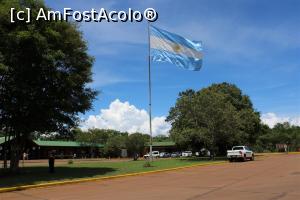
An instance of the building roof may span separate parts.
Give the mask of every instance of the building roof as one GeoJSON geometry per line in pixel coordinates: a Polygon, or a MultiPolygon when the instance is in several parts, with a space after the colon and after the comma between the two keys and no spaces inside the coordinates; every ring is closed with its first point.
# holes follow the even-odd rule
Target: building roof
{"type": "Polygon", "coordinates": [[[4,143],[5,139],[5,137],[0,137],[0,144],[4,143]]]}
{"type": "MultiPolygon", "coordinates": [[[[59,141],[41,140],[33,140],[34,143],[39,146],[59,147],[84,147],[91,146],[91,144],[81,143],[73,141],[59,141]]],[[[175,146],[175,143],[172,141],[165,141],[163,142],[153,142],[153,144],[152,146],[156,147],[160,147],[175,146]]],[[[4,137],[0,137],[0,144],[4,143],[5,139],[4,137]]],[[[102,144],[97,144],[95,145],[92,146],[102,147],[105,146],[102,144]]],[[[148,145],[149,147],[149,144],[148,145]]]]}
{"type": "MultiPolygon", "coordinates": [[[[4,143],[5,141],[5,137],[0,137],[0,145],[4,143]]],[[[6,143],[8,140],[8,136],[6,139],[7,140],[6,143]]],[[[10,138],[11,141],[13,138],[10,138]]]]}
{"type": "Polygon", "coordinates": [[[81,143],[73,141],[56,141],[40,140],[33,140],[33,142],[37,144],[39,146],[43,146],[60,147],[81,147],[92,146],[103,147],[103,145],[101,144],[91,144],[81,143]]]}
{"type": "MultiPolygon", "coordinates": [[[[103,147],[103,145],[101,144],[92,144],[81,143],[73,141],[58,141],[40,140],[33,140],[34,143],[39,146],[63,147],[86,147],[90,146],[103,147]]],[[[5,137],[0,137],[0,144],[1,144],[5,142],[5,137]]]]}

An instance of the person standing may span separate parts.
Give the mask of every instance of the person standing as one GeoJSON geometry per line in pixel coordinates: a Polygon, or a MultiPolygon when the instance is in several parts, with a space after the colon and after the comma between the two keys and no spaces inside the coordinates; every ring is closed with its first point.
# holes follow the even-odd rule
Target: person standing
{"type": "Polygon", "coordinates": [[[54,173],[55,172],[54,168],[55,160],[55,156],[53,151],[51,152],[50,152],[48,161],[49,165],[49,173],[54,173]]]}

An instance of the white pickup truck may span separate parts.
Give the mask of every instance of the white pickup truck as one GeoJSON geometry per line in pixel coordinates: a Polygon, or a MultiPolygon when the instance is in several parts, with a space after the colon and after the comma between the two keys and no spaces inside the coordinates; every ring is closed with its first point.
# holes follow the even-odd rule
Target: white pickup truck
{"type": "Polygon", "coordinates": [[[227,151],[227,157],[230,162],[235,161],[233,160],[238,160],[247,161],[245,160],[250,159],[252,162],[254,159],[254,155],[253,151],[252,151],[246,146],[234,146],[232,149],[227,151]]]}

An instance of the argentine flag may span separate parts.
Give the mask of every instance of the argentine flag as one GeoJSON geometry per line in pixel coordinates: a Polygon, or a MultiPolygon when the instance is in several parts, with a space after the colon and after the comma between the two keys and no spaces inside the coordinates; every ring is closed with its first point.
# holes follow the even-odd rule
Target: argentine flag
{"type": "Polygon", "coordinates": [[[197,71],[201,69],[202,63],[202,56],[203,58],[202,49],[202,42],[195,42],[177,35],[150,25],[150,53],[152,61],[161,62],[168,62],[176,65],[185,69],[197,71]]]}

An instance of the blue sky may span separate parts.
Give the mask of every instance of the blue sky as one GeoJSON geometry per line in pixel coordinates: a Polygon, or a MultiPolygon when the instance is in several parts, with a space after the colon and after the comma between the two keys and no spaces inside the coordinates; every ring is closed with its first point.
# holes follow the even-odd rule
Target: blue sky
{"type": "MultiPolygon", "coordinates": [[[[181,1],[177,0],[129,1],[101,1],[47,0],[46,4],[55,10],[61,10],[65,7],[69,7],[75,10],[85,10],[105,8],[109,10],[126,10],[130,8],[142,11],[150,6],[158,12],[159,18],[153,25],[194,40],[202,40],[204,45],[204,60],[203,67],[199,72],[187,71],[167,63],[152,63],[153,99],[153,117],[162,117],[167,115],[170,107],[174,105],[179,92],[189,88],[197,90],[215,83],[228,82],[236,84],[245,94],[249,95],[255,107],[263,116],[273,118],[270,120],[290,120],[296,124],[300,123],[300,1],[294,0],[279,1],[269,0],[262,0],[258,1],[242,0],[238,1],[230,0],[215,1],[211,0],[191,0],[181,1]]],[[[80,23],[80,28],[89,47],[89,53],[95,57],[93,88],[102,91],[94,103],[94,109],[86,113],[82,118],[96,117],[101,118],[101,109],[108,109],[112,102],[119,98],[119,103],[127,102],[137,110],[147,109],[148,102],[147,77],[147,27],[145,22],[139,23],[89,23],[80,23]]]]}

